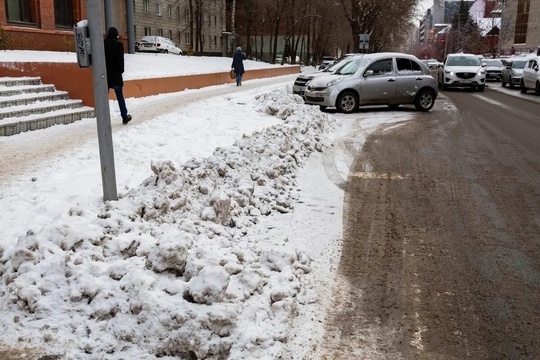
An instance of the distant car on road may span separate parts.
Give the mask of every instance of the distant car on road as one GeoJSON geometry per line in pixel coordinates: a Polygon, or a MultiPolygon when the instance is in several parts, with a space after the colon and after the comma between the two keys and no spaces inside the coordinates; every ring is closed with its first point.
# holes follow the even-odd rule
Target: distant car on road
{"type": "Polygon", "coordinates": [[[486,71],[482,66],[481,61],[478,55],[459,53],[454,53],[447,56],[442,67],[439,68],[438,75],[438,84],[439,88],[445,90],[451,87],[469,87],[484,92],[486,80],[486,71]]]}
{"type": "Polygon", "coordinates": [[[337,59],[334,57],[327,56],[323,56],[323,58],[321,64],[320,64],[318,69],[321,70],[323,70],[334,63],[337,59]]]}
{"type": "Polygon", "coordinates": [[[502,86],[505,87],[508,83],[510,88],[514,88],[515,85],[519,86],[521,82],[523,70],[527,63],[527,59],[515,59],[513,60],[507,60],[506,68],[502,72],[502,86]]]}
{"type": "Polygon", "coordinates": [[[356,54],[352,53],[344,55],[337,60],[331,65],[322,70],[305,74],[299,75],[296,79],[293,86],[293,93],[304,97],[308,82],[317,77],[322,76],[335,71],[349,61],[354,57],[362,56],[362,54],[356,54]]]}
{"type": "Polygon", "coordinates": [[[144,36],[140,42],[136,43],[136,50],[140,52],[166,53],[170,53],[179,55],[183,55],[182,50],[175,45],[170,39],[164,37],[158,36],[144,36]]]}
{"type": "Polygon", "coordinates": [[[429,111],[433,106],[438,93],[437,82],[431,75],[426,65],[413,55],[401,53],[371,53],[350,61],[334,72],[314,79],[309,82],[305,94],[305,101],[309,104],[318,105],[323,109],[334,106],[339,112],[350,113],[357,111],[359,106],[372,105],[386,105],[393,109],[403,104],[414,104],[419,111],[429,111]]]}
{"type": "Polygon", "coordinates": [[[486,72],[486,81],[490,80],[501,81],[502,77],[502,72],[505,68],[504,64],[503,63],[500,59],[485,59],[481,61],[484,68],[486,72]]]}

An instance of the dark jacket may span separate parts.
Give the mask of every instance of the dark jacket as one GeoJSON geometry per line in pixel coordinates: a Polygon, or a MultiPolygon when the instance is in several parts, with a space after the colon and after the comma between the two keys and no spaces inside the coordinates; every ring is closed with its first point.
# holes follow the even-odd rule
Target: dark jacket
{"type": "Polygon", "coordinates": [[[117,35],[109,34],[104,41],[105,55],[107,75],[107,79],[108,87],[115,86],[123,86],[123,79],[122,75],[124,71],[124,48],[122,43],[117,40],[117,35]]]}
{"type": "Polygon", "coordinates": [[[234,70],[236,74],[242,74],[245,72],[244,67],[243,60],[247,59],[245,55],[241,50],[237,50],[233,57],[232,67],[234,70]]]}

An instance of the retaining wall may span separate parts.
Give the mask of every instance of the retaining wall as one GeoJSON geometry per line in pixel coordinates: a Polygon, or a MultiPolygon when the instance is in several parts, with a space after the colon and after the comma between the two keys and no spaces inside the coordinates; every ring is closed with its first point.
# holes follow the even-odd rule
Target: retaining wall
{"type": "MultiPolygon", "coordinates": [[[[43,84],[54,84],[57,90],[67,91],[71,99],[81,99],[85,105],[95,107],[93,92],[92,72],[90,68],[79,68],[76,63],[51,63],[29,62],[0,62],[0,76],[15,77],[40,77],[43,84]]],[[[135,97],[135,98],[166,93],[183,91],[187,89],[198,89],[204,87],[236,82],[230,78],[228,71],[221,73],[215,73],[159,78],[132,80],[124,80],[124,97],[128,98],[135,97]]],[[[299,66],[287,66],[272,68],[247,70],[242,80],[247,80],[279,76],[300,73],[301,70],[299,66]]],[[[109,99],[115,99],[114,91],[109,91],[109,99]]]]}

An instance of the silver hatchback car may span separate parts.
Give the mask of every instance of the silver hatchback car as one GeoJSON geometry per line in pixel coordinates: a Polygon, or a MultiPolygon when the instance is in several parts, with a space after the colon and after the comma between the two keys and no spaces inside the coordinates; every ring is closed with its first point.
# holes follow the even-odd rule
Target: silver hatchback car
{"type": "Polygon", "coordinates": [[[428,67],[415,56],[402,53],[372,53],[351,61],[334,73],[316,78],[309,82],[305,94],[305,101],[309,104],[319,105],[323,109],[334,106],[339,112],[350,113],[357,111],[359,106],[374,105],[386,105],[392,108],[396,108],[403,104],[414,104],[419,111],[428,111],[433,107],[438,94],[437,82],[430,74],[428,67]]]}

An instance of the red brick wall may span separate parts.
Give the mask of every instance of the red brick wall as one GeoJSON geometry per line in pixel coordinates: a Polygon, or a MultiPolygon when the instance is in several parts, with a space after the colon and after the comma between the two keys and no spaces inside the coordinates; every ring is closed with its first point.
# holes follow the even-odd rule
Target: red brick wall
{"type": "MultiPolygon", "coordinates": [[[[67,91],[71,99],[81,99],[85,105],[94,107],[93,84],[91,68],[79,68],[76,63],[48,63],[26,62],[2,62],[0,57],[0,76],[17,77],[25,76],[29,77],[40,76],[43,84],[54,84],[57,90],[67,91]]],[[[135,98],[174,92],[179,92],[188,89],[197,89],[208,86],[235,82],[231,79],[228,72],[162,78],[131,80],[124,81],[124,97],[129,98],[135,98]]],[[[249,70],[245,73],[244,80],[272,77],[300,73],[300,66],[284,66],[274,68],[249,70]]],[[[109,91],[109,99],[115,99],[114,91],[109,91]]]]}
{"type": "MultiPolygon", "coordinates": [[[[14,50],[38,50],[61,51],[74,51],[73,38],[73,32],[69,29],[56,29],[54,11],[54,0],[32,0],[32,7],[35,12],[37,27],[34,25],[25,26],[20,24],[11,24],[7,22],[7,18],[5,4],[5,0],[0,0],[0,26],[8,41],[7,49],[14,50]]],[[[86,4],[86,0],[73,0],[74,10],[74,23],[87,18],[86,4]]]]}
{"type": "Polygon", "coordinates": [[[39,9],[40,19],[39,24],[42,30],[55,30],[55,21],[54,4],[53,0],[40,0],[39,5],[39,9]]]}

